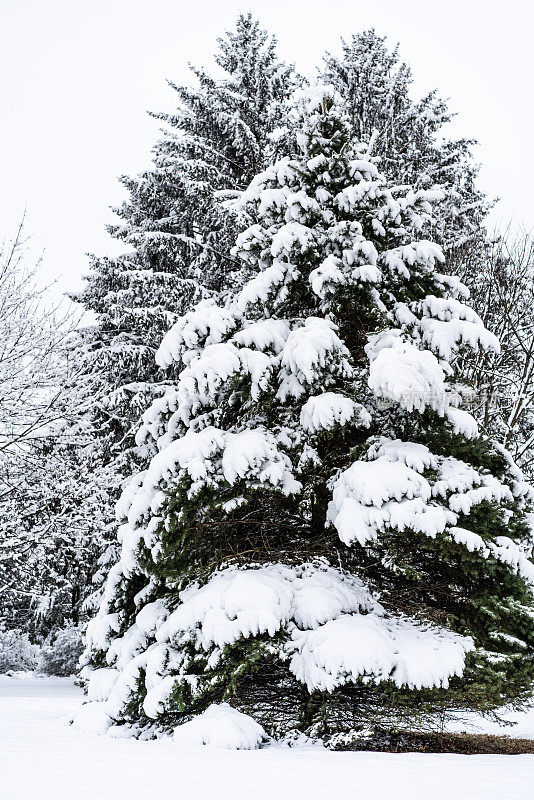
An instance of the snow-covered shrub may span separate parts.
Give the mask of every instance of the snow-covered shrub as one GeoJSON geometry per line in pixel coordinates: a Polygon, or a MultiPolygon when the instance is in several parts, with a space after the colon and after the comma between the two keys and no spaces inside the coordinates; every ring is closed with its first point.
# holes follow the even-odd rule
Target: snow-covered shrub
{"type": "Polygon", "coordinates": [[[30,671],[35,669],[37,665],[39,654],[39,647],[33,644],[29,640],[28,635],[18,630],[7,630],[0,626],[0,675],[9,671],[30,671]]]}
{"type": "Polygon", "coordinates": [[[54,637],[50,644],[43,646],[38,664],[38,670],[44,674],[58,676],[70,676],[76,672],[79,658],[83,650],[82,635],[81,628],[74,626],[69,626],[59,631],[54,637]]]}

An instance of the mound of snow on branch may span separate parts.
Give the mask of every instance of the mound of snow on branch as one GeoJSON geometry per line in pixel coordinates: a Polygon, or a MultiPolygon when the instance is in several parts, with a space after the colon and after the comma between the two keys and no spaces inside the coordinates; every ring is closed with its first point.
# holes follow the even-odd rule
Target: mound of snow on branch
{"type": "MultiPolygon", "coordinates": [[[[225,648],[241,639],[285,631],[286,635],[273,645],[295,676],[311,690],[330,690],[353,681],[374,682],[393,681],[396,685],[421,688],[446,687],[450,678],[463,672],[466,653],[473,648],[472,640],[442,628],[392,615],[384,609],[359,578],[324,564],[307,564],[299,566],[273,564],[248,569],[226,568],[216,573],[202,586],[193,585],[180,594],[180,604],[169,615],[161,601],[147,605],[139,613],[134,624],[107,651],[108,667],[89,673],[89,698],[96,701],[83,706],[74,724],[81,730],[102,733],[120,718],[122,710],[141,680],[145,686],[144,713],[153,720],[167,710],[167,701],[176,686],[188,684],[193,691],[199,676],[192,674],[181,648],[186,641],[192,644],[196,652],[206,654],[209,667],[216,667],[225,648]]],[[[195,720],[180,727],[176,736],[182,741],[240,747],[255,746],[261,738],[259,726],[253,729],[259,738],[247,739],[238,723],[244,717],[229,707],[222,717],[221,707],[212,706],[197,725],[195,720]],[[228,741],[222,736],[231,713],[234,726],[228,741]]]]}
{"type": "Polygon", "coordinates": [[[201,714],[190,721],[179,726],[174,731],[174,743],[183,746],[208,745],[215,747],[230,749],[256,749],[267,737],[261,725],[249,716],[233,708],[226,703],[211,705],[201,714]]]}
{"type": "Polygon", "coordinates": [[[311,631],[295,631],[292,639],[298,648],[291,662],[291,670],[311,691],[322,690],[331,691],[344,683],[362,680],[366,683],[393,680],[396,685],[420,689],[424,687],[447,687],[450,677],[462,674],[465,666],[465,656],[474,646],[471,640],[448,631],[441,631],[434,627],[418,625],[406,619],[388,619],[369,614],[365,615],[344,615],[311,631]]]}

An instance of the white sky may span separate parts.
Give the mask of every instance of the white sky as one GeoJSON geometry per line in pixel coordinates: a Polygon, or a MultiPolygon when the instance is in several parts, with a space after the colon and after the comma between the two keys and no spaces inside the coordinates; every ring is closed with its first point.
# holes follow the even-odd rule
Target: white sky
{"type": "Polygon", "coordinates": [[[115,176],[140,172],[149,162],[150,148],[157,137],[158,124],[144,110],[173,110],[174,93],[165,83],[166,77],[178,83],[189,81],[187,62],[209,66],[217,37],[231,25],[239,12],[251,9],[279,40],[279,53],[285,60],[294,61],[301,72],[310,75],[325,49],[337,50],[339,38],[373,26],[392,43],[399,41],[402,58],[412,65],[418,95],[435,86],[459,114],[453,133],[478,139],[477,159],[482,162],[481,187],[502,199],[493,215],[496,222],[513,220],[534,228],[532,137],[534,124],[532,83],[534,79],[533,12],[530,0],[343,0],[258,0],[253,3],[209,0],[0,0],[0,237],[12,233],[25,205],[34,248],[45,249],[43,272],[47,279],[58,278],[61,289],[77,289],[87,268],[85,252],[117,252],[103,227],[113,219],[109,208],[123,197],[115,176]]]}

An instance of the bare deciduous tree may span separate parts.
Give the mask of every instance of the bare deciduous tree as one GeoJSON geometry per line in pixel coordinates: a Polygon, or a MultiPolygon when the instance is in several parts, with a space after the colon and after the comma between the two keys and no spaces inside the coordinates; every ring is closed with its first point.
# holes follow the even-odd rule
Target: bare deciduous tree
{"type": "Polygon", "coordinates": [[[480,355],[464,365],[465,374],[477,389],[477,411],[483,428],[497,438],[514,456],[517,462],[531,478],[534,474],[534,236],[530,233],[513,234],[509,229],[505,234],[481,245],[464,259],[460,277],[470,286],[473,304],[486,326],[498,336],[501,344],[501,354],[480,355]]]}
{"type": "Polygon", "coordinates": [[[56,402],[61,393],[63,345],[73,328],[73,315],[61,305],[46,304],[46,289],[40,288],[35,274],[40,262],[30,268],[26,263],[26,244],[23,218],[12,241],[0,243],[0,464],[6,464],[13,456],[24,454],[32,441],[43,436],[56,417],[56,402]]]}

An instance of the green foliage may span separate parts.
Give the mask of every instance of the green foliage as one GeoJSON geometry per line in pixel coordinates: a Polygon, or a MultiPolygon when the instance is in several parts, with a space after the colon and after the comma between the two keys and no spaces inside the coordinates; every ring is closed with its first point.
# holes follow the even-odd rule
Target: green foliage
{"type": "MultiPolygon", "coordinates": [[[[219,649],[202,629],[203,602],[210,603],[228,626],[240,617],[231,603],[205,592],[189,618],[177,616],[164,635],[177,659],[162,668],[175,682],[157,723],[169,727],[225,699],[263,721],[277,734],[294,728],[328,738],[368,726],[400,725],[455,709],[491,710],[531,692],[533,676],[534,619],[532,591],[520,571],[500,557],[499,536],[515,545],[526,537],[525,495],[516,490],[517,476],[505,453],[483,437],[456,434],[444,411],[417,411],[406,401],[384,404],[372,381],[373,349],[388,336],[401,346],[389,352],[402,359],[405,348],[424,377],[427,369],[438,388],[446,372],[448,389],[465,390],[435,344],[426,346],[420,300],[445,301],[423,320],[438,327],[449,313],[456,324],[474,325],[438,275],[432,247],[422,242],[431,224],[425,193],[400,196],[384,187],[376,169],[352,143],[343,108],[328,95],[304,115],[298,153],[256,181],[243,204],[252,224],[235,248],[261,270],[268,287],[247,304],[231,307],[237,321],[218,351],[191,353],[193,369],[183,371],[162,423],[157,406],[154,429],[166,430],[168,451],[153,463],[127,528],[134,542],[141,541],[111,604],[121,615],[121,635],[127,634],[141,605],[135,599],[150,578],[150,593],[172,613],[230,565],[252,571],[264,565],[328,564],[344,576],[358,577],[394,626],[408,623],[432,638],[438,629],[457,654],[473,646],[462,672],[461,657],[442,677],[399,678],[394,668],[339,667],[330,693],[313,674],[328,666],[310,661],[311,679],[292,669],[300,622],[287,611],[253,636],[245,625],[239,637],[219,649]],[[253,368],[244,369],[234,333],[267,320],[283,323],[286,338],[280,356],[257,345],[254,353],[268,377],[260,383],[253,368]],[[363,491],[347,505],[361,529],[344,536],[331,514],[336,487],[358,459],[363,491]],[[304,404],[328,393],[351,401],[365,412],[339,424],[305,422],[304,404]],[[381,461],[392,492],[369,467],[381,442],[406,444],[408,452],[426,453],[433,467],[412,469],[398,455],[381,461]],[[225,469],[226,448],[243,433],[252,435],[252,455],[247,451],[239,468],[225,469]],[[280,480],[264,476],[281,463],[291,466],[291,488],[284,494],[280,480]],[[310,355],[309,365],[291,367],[296,342],[310,355]],[[213,366],[216,353],[237,358],[235,370],[213,366]],[[457,512],[450,499],[480,485],[489,493],[466,495],[457,512]],[[313,277],[326,264],[333,268],[319,289],[313,277]],[[441,528],[427,523],[435,511],[444,521],[441,528]],[[454,525],[480,538],[454,536],[454,525]],[[374,267],[378,276],[361,278],[361,270],[374,267]],[[443,464],[448,464],[456,478],[448,480],[443,464]],[[319,345],[309,332],[318,323],[319,345]],[[420,517],[408,503],[420,500],[420,517]]],[[[140,688],[127,712],[142,716],[140,688]]],[[[326,614],[316,625],[326,638],[328,624],[339,620],[326,614]]],[[[364,605],[338,615],[375,613],[364,605]]],[[[441,408],[446,410],[450,397],[443,389],[441,408]]],[[[140,648],[155,643],[153,634],[140,648]]],[[[231,449],[230,464],[239,460],[231,449]]]]}

